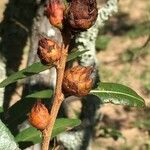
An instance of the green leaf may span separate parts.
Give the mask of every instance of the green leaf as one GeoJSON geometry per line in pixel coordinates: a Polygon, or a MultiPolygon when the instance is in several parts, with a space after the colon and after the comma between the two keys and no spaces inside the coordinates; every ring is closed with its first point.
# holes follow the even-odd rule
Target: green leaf
{"type": "Polygon", "coordinates": [[[149,35],[150,31],[150,25],[149,21],[145,21],[143,22],[139,23],[141,24],[138,23],[134,25],[131,29],[125,32],[125,34],[131,38],[137,38],[145,35],[149,35]]]}
{"type": "Polygon", "coordinates": [[[35,103],[36,99],[29,98],[25,98],[23,99],[18,101],[12,106],[8,109],[7,114],[7,119],[6,117],[7,125],[8,125],[10,129],[16,128],[18,125],[19,124],[26,120],[28,116],[28,114],[32,108],[35,103]]]}
{"type": "Polygon", "coordinates": [[[106,138],[111,137],[115,140],[119,140],[117,139],[122,138],[124,139],[124,138],[121,132],[118,130],[114,128],[105,127],[101,127],[100,130],[101,131],[98,137],[105,137],[106,138]]]}
{"type": "Polygon", "coordinates": [[[118,140],[118,138],[124,138],[122,134],[122,133],[115,129],[112,129],[108,130],[108,132],[109,136],[113,138],[114,140],[118,140]]]}
{"type": "Polygon", "coordinates": [[[82,122],[78,119],[74,119],[60,118],[61,119],[57,119],[53,130],[52,133],[52,138],[53,138],[59,134],[67,130],[69,130],[76,126],[80,125],[81,123],[82,122]]]}
{"type": "Polygon", "coordinates": [[[134,126],[135,126],[142,129],[149,130],[150,130],[150,120],[148,119],[146,120],[139,120],[134,122],[134,126]]]}
{"type": "Polygon", "coordinates": [[[16,142],[15,141],[13,136],[9,130],[1,120],[0,121],[0,150],[20,150],[16,142]]]}
{"type": "Polygon", "coordinates": [[[7,117],[8,122],[7,122],[10,127],[12,127],[16,126],[24,121],[27,117],[27,115],[30,111],[33,105],[37,99],[47,99],[45,98],[49,99],[52,95],[52,90],[48,89],[40,91],[37,91],[28,95],[24,98],[15,103],[14,105],[9,108],[7,113],[8,115],[8,119],[7,117]]]}
{"type": "Polygon", "coordinates": [[[107,36],[103,36],[105,35],[101,36],[101,35],[97,37],[96,42],[96,48],[99,52],[99,50],[103,50],[107,48],[107,46],[111,39],[111,37],[107,36]]]}
{"type": "Polygon", "coordinates": [[[3,108],[1,106],[0,108],[0,113],[4,112],[3,111],[3,108]]]}
{"type": "MultiPolygon", "coordinates": [[[[35,63],[28,67],[15,73],[11,75],[0,83],[0,88],[4,87],[10,84],[15,82],[20,79],[24,79],[25,78],[39,73],[45,70],[49,69],[54,65],[50,65],[48,66],[44,65],[40,62],[36,62],[38,63],[35,63]]],[[[77,51],[70,53],[68,57],[67,61],[70,61],[74,59],[80,55],[86,52],[87,51],[82,51],[81,53],[80,51],[77,51]]]]}
{"type": "Polygon", "coordinates": [[[25,98],[34,98],[38,99],[39,97],[39,99],[50,98],[51,97],[53,93],[52,90],[48,89],[40,91],[37,91],[31,94],[26,96],[25,98]]]}
{"type": "Polygon", "coordinates": [[[92,90],[91,91],[90,93],[94,95],[98,96],[103,103],[107,103],[110,102],[114,104],[118,104],[130,106],[141,107],[145,106],[145,103],[143,98],[141,97],[134,91],[130,88],[126,86],[120,84],[112,83],[107,83],[101,82],[96,89],[92,90]]]}
{"type": "MultiPolygon", "coordinates": [[[[25,145],[30,146],[37,143],[40,143],[41,141],[42,136],[40,131],[33,127],[30,127],[26,129],[19,133],[15,138],[16,142],[21,143],[21,148],[25,148],[25,145]]],[[[59,118],[61,119],[57,119],[54,126],[52,133],[52,138],[53,138],[59,134],[78,125],[82,122],[78,119],[73,119],[59,118]]]]}
{"type": "Polygon", "coordinates": [[[85,50],[83,51],[75,51],[71,53],[67,59],[67,62],[72,60],[83,54],[89,50],[85,50]]]}
{"type": "Polygon", "coordinates": [[[50,66],[46,66],[42,64],[39,62],[37,63],[35,63],[25,69],[22,70],[15,73],[11,75],[0,83],[0,88],[4,87],[8,85],[17,81],[17,80],[25,78],[32,75],[36,74],[45,70],[52,67],[50,64],[50,66]]]}
{"type": "Polygon", "coordinates": [[[15,138],[16,142],[20,145],[21,148],[25,148],[37,143],[40,143],[42,138],[42,135],[40,131],[33,127],[28,127],[30,128],[25,129],[18,134],[15,138]]]}

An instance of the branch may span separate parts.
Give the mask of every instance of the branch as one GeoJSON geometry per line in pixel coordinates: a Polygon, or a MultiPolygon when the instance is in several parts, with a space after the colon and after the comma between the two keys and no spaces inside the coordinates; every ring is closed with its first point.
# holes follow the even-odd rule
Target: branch
{"type": "MultiPolygon", "coordinates": [[[[90,50],[90,51],[86,53],[94,53],[95,55],[95,44],[96,38],[98,34],[99,28],[103,26],[105,21],[108,20],[109,16],[110,16],[115,12],[117,11],[117,0],[109,0],[105,6],[100,9],[98,13],[98,17],[96,22],[94,26],[92,27],[87,31],[80,34],[79,35],[76,39],[77,48],[81,51],[82,50],[90,50]]],[[[59,110],[61,104],[64,98],[64,96],[61,89],[63,77],[65,66],[68,49],[68,47],[64,48],[63,46],[62,51],[62,56],[60,61],[58,65],[56,66],[57,72],[56,91],[55,90],[54,101],[51,109],[50,116],[50,123],[47,128],[43,131],[43,135],[42,150],[48,150],[49,146],[50,139],[52,132],[53,127],[59,110]]],[[[67,37],[68,36],[63,36],[63,38],[67,37]]],[[[64,41],[68,40],[69,39],[64,39],[64,41]]],[[[86,61],[89,62],[89,61],[90,60],[86,61]]],[[[95,61],[95,58],[94,59],[95,61]]]]}
{"type": "Polygon", "coordinates": [[[56,66],[57,74],[56,87],[54,96],[54,100],[50,113],[50,120],[49,124],[46,129],[44,129],[42,133],[43,133],[42,150],[47,150],[49,149],[49,145],[52,132],[53,127],[59,110],[61,104],[64,98],[64,96],[62,92],[62,86],[63,76],[65,68],[65,66],[67,58],[68,50],[68,46],[66,46],[66,49],[63,45],[62,48],[62,54],[61,58],[59,62],[56,66]]]}

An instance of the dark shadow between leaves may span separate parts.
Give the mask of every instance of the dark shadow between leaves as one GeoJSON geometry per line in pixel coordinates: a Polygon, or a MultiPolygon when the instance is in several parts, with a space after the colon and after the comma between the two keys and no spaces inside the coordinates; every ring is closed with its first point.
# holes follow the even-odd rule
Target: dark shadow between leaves
{"type": "Polygon", "coordinates": [[[25,141],[27,142],[18,142],[19,146],[19,148],[24,149],[25,149],[33,145],[34,145],[34,143],[30,141],[25,141]]]}
{"type": "Polygon", "coordinates": [[[24,99],[20,100],[13,105],[13,106],[9,108],[7,112],[5,114],[5,122],[10,130],[13,134],[14,135],[16,135],[18,132],[18,125],[24,122],[27,118],[30,111],[36,100],[35,99],[31,99],[27,98],[29,99],[24,99]]]}
{"type": "Polygon", "coordinates": [[[99,109],[101,105],[101,101],[97,96],[91,95],[87,95],[87,96],[83,98],[82,103],[82,108],[80,118],[81,119],[83,124],[89,123],[90,124],[86,127],[84,127],[84,137],[82,139],[82,147],[81,145],[80,150],[85,149],[87,149],[89,145],[91,139],[93,135],[94,128],[96,121],[95,117],[93,116],[96,116],[96,113],[98,109],[99,109]]]}

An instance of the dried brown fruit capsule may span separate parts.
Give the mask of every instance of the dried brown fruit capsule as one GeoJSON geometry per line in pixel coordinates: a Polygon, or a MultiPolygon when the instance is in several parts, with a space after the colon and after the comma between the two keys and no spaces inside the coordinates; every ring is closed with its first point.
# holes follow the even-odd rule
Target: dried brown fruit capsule
{"type": "Polygon", "coordinates": [[[55,42],[51,40],[46,38],[41,38],[43,39],[39,40],[38,50],[37,53],[40,59],[43,64],[48,65],[59,60],[61,56],[61,49],[56,42],[55,42]]]}
{"type": "Polygon", "coordinates": [[[50,0],[48,6],[47,4],[47,8],[46,12],[47,10],[47,15],[50,22],[50,23],[56,27],[61,29],[63,25],[63,21],[64,17],[65,6],[63,0],[50,0]]]}
{"type": "Polygon", "coordinates": [[[33,107],[31,110],[31,114],[30,112],[29,117],[28,119],[31,125],[38,129],[42,130],[46,128],[49,123],[50,119],[48,110],[41,102],[37,102],[33,107]]]}
{"type": "Polygon", "coordinates": [[[91,27],[95,22],[97,18],[98,12],[96,1],[97,0],[72,0],[70,4],[70,6],[68,10],[67,16],[67,20],[69,24],[71,27],[72,28],[76,30],[85,30],[91,27]]]}
{"type": "Polygon", "coordinates": [[[64,74],[63,84],[62,85],[64,92],[65,92],[72,95],[80,96],[84,96],[88,94],[92,87],[93,81],[93,80],[90,76],[93,70],[93,67],[88,67],[76,66],[70,69],[67,69],[64,74]]]}

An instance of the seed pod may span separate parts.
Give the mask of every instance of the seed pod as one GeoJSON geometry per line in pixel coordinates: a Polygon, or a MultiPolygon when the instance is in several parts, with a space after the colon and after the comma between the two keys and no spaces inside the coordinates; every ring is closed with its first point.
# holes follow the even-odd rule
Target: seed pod
{"type": "Polygon", "coordinates": [[[72,0],[70,4],[70,6],[68,10],[67,20],[71,28],[75,30],[85,30],[91,27],[95,22],[97,18],[98,12],[96,1],[97,0],[72,0]]]}
{"type": "Polygon", "coordinates": [[[55,62],[59,60],[61,56],[61,49],[56,42],[55,42],[49,39],[43,38],[40,40],[39,39],[39,43],[37,53],[40,59],[43,64],[48,65],[55,62]]]}
{"type": "Polygon", "coordinates": [[[41,102],[37,102],[33,107],[31,110],[31,114],[30,112],[29,117],[28,119],[31,125],[38,129],[42,130],[46,128],[49,123],[50,119],[48,110],[41,102]]]}
{"type": "Polygon", "coordinates": [[[93,80],[90,76],[93,70],[93,68],[91,67],[84,67],[80,66],[76,66],[70,69],[67,69],[64,74],[63,84],[62,85],[63,91],[69,94],[79,96],[84,96],[88,94],[92,87],[93,81],[93,80]]]}
{"type": "Polygon", "coordinates": [[[60,29],[62,29],[64,16],[65,6],[63,0],[50,0],[48,5],[47,6],[47,16],[51,24],[60,29]]]}

